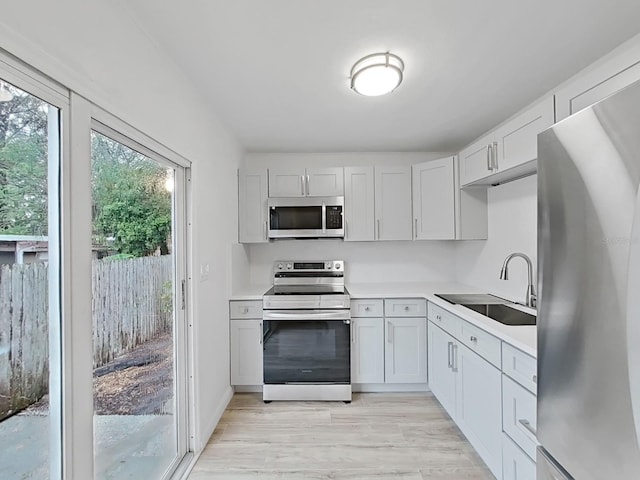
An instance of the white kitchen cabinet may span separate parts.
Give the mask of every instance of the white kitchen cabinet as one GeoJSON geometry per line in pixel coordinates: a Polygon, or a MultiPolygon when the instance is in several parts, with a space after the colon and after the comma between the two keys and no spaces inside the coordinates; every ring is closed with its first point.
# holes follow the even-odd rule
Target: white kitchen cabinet
{"type": "Polygon", "coordinates": [[[590,66],[563,85],[555,92],[556,108],[556,122],[603,99],[640,79],[640,38],[635,38],[618,47],[612,52],[590,66]]]}
{"type": "Polygon", "coordinates": [[[418,240],[442,240],[455,238],[455,188],[454,167],[455,157],[448,157],[426,162],[412,166],[414,233],[414,238],[418,240]]]}
{"type": "Polygon", "coordinates": [[[502,460],[503,464],[503,480],[536,480],[536,463],[530,458],[505,434],[503,434],[502,460]]]}
{"type": "Polygon", "coordinates": [[[400,317],[396,318],[385,318],[385,383],[427,383],[427,369],[426,318],[422,317],[415,318],[407,317],[400,317]]]}
{"type": "Polygon", "coordinates": [[[263,335],[262,320],[256,319],[246,319],[236,320],[232,319],[230,322],[230,347],[231,381],[231,385],[250,385],[254,386],[263,384],[263,350],[262,341],[263,335]]]}
{"type": "Polygon", "coordinates": [[[342,167],[320,168],[299,168],[269,168],[269,197],[293,197],[316,196],[340,196],[344,195],[344,176],[342,167]]]}
{"type": "Polygon", "coordinates": [[[453,360],[454,369],[457,370],[456,397],[456,422],[469,441],[496,477],[500,480],[502,469],[502,456],[501,452],[502,430],[501,371],[462,344],[458,344],[454,351],[453,360]]]}
{"type": "Polygon", "coordinates": [[[376,240],[412,240],[412,219],[411,170],[411,166],[387,166],[385,167],[375,167],[375,200],[376,240]]]}
{"type": "Polygon", "coordinates": [[[493,185],[501,183],[535,172],[537,156],[537,135],[552,125],[555,119],[553,96],[549,96],[538,102],[464,149],[460,153],[460,181],[462,186],[476,185],[493,185]]]}
{"type": "Polygon", "coordinates": [[[385,379],[384,360],[385,360],[384,349],[384,319],[380,317],[365,318],[352,318],[352,334],[351,361],[352,383],[364,383],[379,384],[384,383],[385,379]]]}
{"type": "Polygon", "coordinates": [[[453,338],[444,331],[429,321],[428,326],[428,373],[429,387],[438,400],[451,417],[455,419],[456,399],[456,373],[452,368],[452,354],[453,345],[457,342],[453,338]]]}
{"type": "Polygon", "coordinates": [[[261,243],[268,242],[267,231],[267,199],[268,195],[267,188],[267,168],[258,168],[256,169],[240,169],[238,172],[238,209],[239,213],[238,220],[238,227],[239,243],[261,243]]]}
{"type": "Polygon", "coordinates": [[[503,430],[530,458],[535,459],[537,446],[536,431],[537,419],[536,396],[514,381],[505,375],[503,375],[502,382],[503,426],[503,430]]]}
{"type": "Polygon", "coordinates": [[[375,238],[375,224],[374,167],[344,167],[345,219],[345,241],[373,241],[375,238]]]}

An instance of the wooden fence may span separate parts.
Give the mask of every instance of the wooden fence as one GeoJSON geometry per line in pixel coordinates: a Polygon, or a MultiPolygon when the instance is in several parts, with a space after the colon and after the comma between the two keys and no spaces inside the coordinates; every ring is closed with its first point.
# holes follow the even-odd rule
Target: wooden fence
{"type": "MultiPolygon", "coordinates": [[[[93,358],[94,368],[104,365],[118,356],[163,333],[172,331],[172,290],[173,266],[172,257],[168,255],[160,257],[148,257],[114,261],[102,260],[93,261],[92,278],[93,358]]],[[[0,266],[0,420],[22,409],[41,398],[48,390],[49,365],[48,298],[48,267],[45,263],[0,266]]]]}

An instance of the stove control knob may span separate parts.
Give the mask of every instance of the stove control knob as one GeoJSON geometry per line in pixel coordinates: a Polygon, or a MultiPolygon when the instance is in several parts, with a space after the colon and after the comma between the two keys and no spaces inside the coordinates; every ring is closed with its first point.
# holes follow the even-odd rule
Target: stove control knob
{"type": "Polygon", "coordinates": [[[280,270],[284,269],[283,268],[283,263],[282,265],[281,263],[277,265],[277,269],[280,270]]]}
{"type": "Polygon", "coordinates": [[[330,262],[325,262],[325,269],[331,269],[332,265],[332,263],[330,262]]]}
{"type": "Polygon", "coordinates": [[[336,263],[334,267],[336,270],[339,270],[341,267],[339,263],[336,263]]]}
{"type": "Polygon", "coordinates": [[[289,271],[290,270],[293,268],[293,265],[290,263],[288,263],[286,267],[289,271]]]}

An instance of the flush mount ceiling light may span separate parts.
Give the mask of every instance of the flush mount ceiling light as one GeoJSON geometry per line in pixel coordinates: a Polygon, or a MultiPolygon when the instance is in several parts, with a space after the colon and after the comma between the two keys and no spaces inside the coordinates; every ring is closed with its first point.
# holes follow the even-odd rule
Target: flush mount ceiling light
{"type": "Polygon", "coordinates": [[[350,76],[352,89],[359,94],[367,96],[377,96],[389,93],[399,86],[403,78],[404,64],[401,58],[394,54],[387,52],[367,55],[356,62],[352,68],[350,76]]]}

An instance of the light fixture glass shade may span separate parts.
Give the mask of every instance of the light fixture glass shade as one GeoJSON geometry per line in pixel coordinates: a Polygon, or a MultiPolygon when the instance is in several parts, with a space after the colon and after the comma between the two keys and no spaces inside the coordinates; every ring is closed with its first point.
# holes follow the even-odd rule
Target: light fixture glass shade
{"type": "Polygon", "coordinates": [[[403,79],[404,63],[398,56],[387,52],[383,52],[365,56],[356,62],[351,71],[351,88],[356,92],[362,95],[369,96],[377,96],[389,93],[399,86],[403,79]]]}

